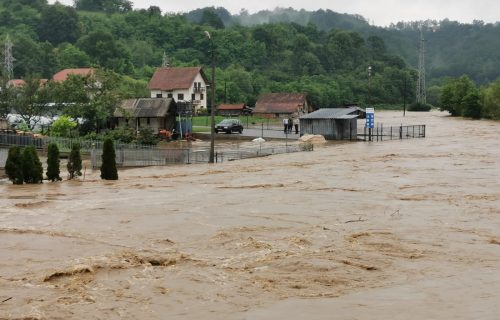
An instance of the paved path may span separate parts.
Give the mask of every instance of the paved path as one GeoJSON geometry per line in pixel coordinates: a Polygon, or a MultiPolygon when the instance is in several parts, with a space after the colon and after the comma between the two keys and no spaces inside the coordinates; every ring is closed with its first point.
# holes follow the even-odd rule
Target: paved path
{"type": "MultiPolygon", "coordinates": [[[[300,136],[299,134],[295,134],[295,130],[290,134],[284,134],[283,130],[277,129],[248,128],[244,128],[243,132],[242,134],[234,133],[229,134],[223,133],[218,133],[216,137],[223,138],[236,138],[240,137],[251,138],[263,137],[265,139],[290,139],[297,140],[300,136]]],[[[204,132],[202,133],[196,133],[198,134],[209,135],[209,132],[204,132]]]]}

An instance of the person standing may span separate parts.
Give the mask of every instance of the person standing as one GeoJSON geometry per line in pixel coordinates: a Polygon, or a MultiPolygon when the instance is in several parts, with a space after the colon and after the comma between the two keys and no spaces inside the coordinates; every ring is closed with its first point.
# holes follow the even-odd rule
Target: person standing
{"type": "Polygon", "coordinates": [[[288,118],[285,117],[283,120],[284,132],[286,134],[288,130],[288,118]]]}
{"type": "Polygon", "coordinates": [[[295,134],[299,134],[299,118],[294,118],[293,120],[293,124],[295,128],[295,134]]]}
{"type": "Polygon", "coordinates": [[[288,133],[291,133],[292,131],[293,126],[293,122],[292,117],[289,117],[288,120],[288,133]]]}

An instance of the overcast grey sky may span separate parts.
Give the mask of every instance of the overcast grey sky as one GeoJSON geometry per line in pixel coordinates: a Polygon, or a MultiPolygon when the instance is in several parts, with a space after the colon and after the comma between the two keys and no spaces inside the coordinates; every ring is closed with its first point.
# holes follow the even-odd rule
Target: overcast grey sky
{"type": "MultiPolygon", "coordinates": [[[[238,13],[243,7],[251,13],[265,9],[273,9],[277,7],[290,7],[309,10],[326,9],[341,13],[359,14],[363,16],[373,24],[383,26],[389,25],[391,22],[433,19],[440,20],[445,18],[469,23],[476,19],[491,22],[500,21],[500,0],[494,0],[365,0],[265,0],[241,1],[221,0],[217,1],[205,0],[176,0],[172,1],[158,0],[132,0],[135,8],[146,8],[153,5],[160,7],[163,12],[184,12],[207,6],[224,7],[232,13],[238,13]]],[[[62,3],[73,4],[73,0],[58,0],[62,3]]],[[[56,0],[48,0],[52,3],[56,0]]]]}

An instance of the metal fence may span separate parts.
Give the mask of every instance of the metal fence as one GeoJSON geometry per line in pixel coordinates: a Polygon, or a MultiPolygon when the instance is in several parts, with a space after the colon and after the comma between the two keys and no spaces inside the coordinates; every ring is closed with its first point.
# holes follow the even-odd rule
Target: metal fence
{"type": "Polygon", "coordinates": [[[358,139],[366,141],[374,141],[393,140],[402,139],[421,138],[425,138],[426,134],[426,125],[392,126],[385,126],[382,124],[378,124],[375,128],[371,129],[365,127],[362,132],[358,132],[358,139]]]}
{"type": "Polygon", "coordinates": [[[5,164],[8,156],[8,149],[0,149],[0,168],[5,168],[5,164]]]}
{"type": "MultiPolygon", "coordinates": [[[[142,148],[138,147],[134,149],[115,148],[116,158],[116,162],[118,166],[126,167],[143,166],[156,166],[174,164],[208,163],[209,159],[209,148],[181,148],[177,149],[153,148],[142,148]]],[[[286,144],[282,145],[276,145],[268,146],[256,145],[252,147],[239,148],[232,148],[216,149],[214,162],[219,163],[223,162],[250,158],[267,156],[275,154],[288,153],[313,150],[312,144],[286,144]]],[[[96,148],[91,150],[91,163],[93,168],[97,168],[101,166],[102,152],[102,148],[96,148]]]]}
{"type": "MultiPolygon", "coordinates": [[[[0,133],[0,146],[6,147],[15,146],[23,146],[34,145],[36,149],[42,150],[46,149],[49,143],[54,143],[58,145],[59,150],[61,153],[70,152],[74,144],[80,144],[80,153],[90,153],[92,149],[102,149],[103,141],[95,140],[87,140],[75,138],[66,138],[42,136],[38,136],[31,134],[22,134],[0,133]]],[[[153,149],[157,147],[134,144],[116,143],[115,141],[115,148],[128,149],[146,149],[148,148],[153,149]]]]}
{"type": "MultiPolygon", "coordinates": [[[[143,145],[115,143],[116,162],[118,166],[128,167],[139,166],[149,166],[175,164],[202,163],[208,163],[209,159],[209,148],[162,148],[154,146],[147,146],[143,145]]],[[[101,166],[102,150],[103,141],[97,141],[77,139],[72,139],[52,137],[38,137],[31,135],[0,134],[0,146],[8,147],[13,145],[20,146],[33,145],[40,150],[46,150],[49,143],[57,143],[60,153],[69,153],[73,145],[79,143],[81,154],[90,154],[92,167],[97,168],[101,166]]],[[[248,158],[267,156],[275,154],[296,152],[303,151],[312,151],[312,144],[291,144],[286,142],[282,144],[273,143],[257,144],[249,146],[241,147],[238,145],[231,147],[227,146],[215,149],[215,162],[222,162],[248,158]]]]}

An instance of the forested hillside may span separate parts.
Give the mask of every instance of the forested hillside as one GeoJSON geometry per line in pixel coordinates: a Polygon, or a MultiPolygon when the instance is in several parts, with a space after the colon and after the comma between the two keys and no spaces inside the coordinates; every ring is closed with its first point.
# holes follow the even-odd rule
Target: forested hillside
{"type": "MultiPolygon", "coordinates": [[[[500,57],[497,53],[500,49],[500,22],[495,24],[487,24],[478,20],[471,24],[467,24],[449,20],[437,21],[433,20],[395,23],[386,28],[371,26],[364,17],[357,15],[342,14],[328,10],[307,11],[288,8],[278,8],[272,11],[266,10],[251,14],[243,10],[237,15],[232,15],[223,8],[211,8],[219,16],[226,26],[237,24],[251,26],[267,23],[296,23],[302,25],[314,24],[319,30],[328,31],[335,29],[341,29],[359,32],[366,38],[375,35],[383,39],[389,52],[401,56],[410,66],[417,67],[418,61],[418,50],[421,26],[426,43],[427,76],[432,80],[439,80],[448,76],[456,77],[466,74],[479,83],[485,84],[494,80],[500,76],[500,57]]],[[[197,9],[185,15],[191,21],[199,23],[202,19],[205,9],[197,9]]]]}
{"type": "MultiPolygon", "coordinates": [[[[108,69],[124,76],[121,81],[126,82],[125,96],[147,95],[146,84],[155,69],[161,65],[164,52],[173,66],[210,66],[210,44],[203,31],[208,30],[212,35],[216,52],[217,78],[217,101],[254,103],[260,93],[274,91],[293,91],[308,92],[316,107],[331,107],[346,103],[369,103],[397,104],[402,102],[404,93],[411,100],[414,96],[416,50],[418,43],[418,31],[414,25],[398,25],[387,29],[371,27],[362,17],[340,14],[330,11],[305,12],[286,9],[272,13],[262,12],[252,15],[243,11],[238,15],[232,16],[223,8],[208,8],[185,14],[164,13],[157,7],[134,10],[130,1],[120,0],[77,0],[74,7],[59,4],[49,5],[46,0],[1,0],[0,5],[0,39],[4,45],[7,34],[14,45],[14,77],[19,78],[31,76],[49,78],[57,71],[65,68],[94,66],[108,69]],[[368,66],[372,66],[372,78],[368,79],[368,66]]],[[[500,63],[496,48],[500,47],[499,26],[477,24],[463,25],[452,22],[443,22],[435,33],[427,32],[429,76],[437,77],[467,73],[475,80],[487,82],[499,77],[500,63]],[[453,42],[458,37],[464,38],[459,42],[453,42]]]]}

